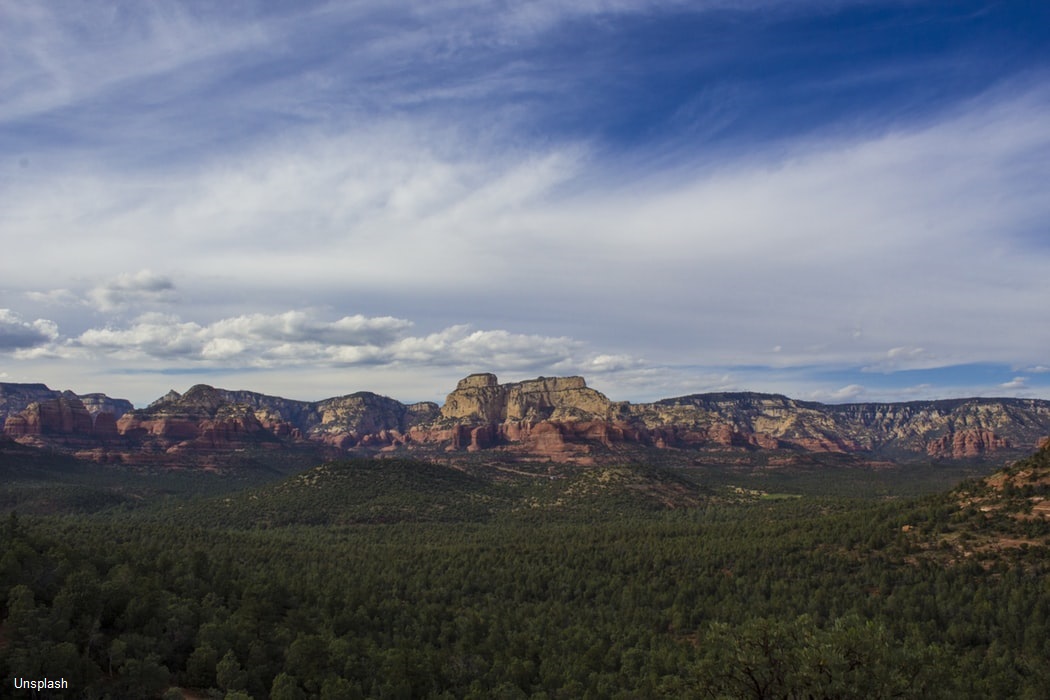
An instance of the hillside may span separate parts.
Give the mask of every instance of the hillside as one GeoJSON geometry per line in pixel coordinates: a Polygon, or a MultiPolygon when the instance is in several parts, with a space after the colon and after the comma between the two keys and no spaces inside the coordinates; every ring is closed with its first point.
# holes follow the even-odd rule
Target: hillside
{"type": "Polygon", "coordinates": [[[964,525],[958,529],[958,536],[946,538],[951,543],[967,553],[1017,548],[1050,547],[1050,442],[1035,453],[983,479],[965,482],[953,494],[957,501],[964,525]]]}
{"type": "Polygon", "coordinates": [[[903,518],[897,525],[906,544],[917,558],[932,559],[944,564],[970,560],[979,562],[986,567],[998,566],[1004,561],[1040,560],[1045,552],[1050,551],[1050,442],[1034,453],[985,477],[967,479],[948,493],[930,499],[924,507],[903,518]]]}
{"type": "Polygon", "coordinates": [[[422,522],[483,522],[506,516],[547,518],[580,514],[622,517],[634,513],[694,507],[710,501],[715,491],[668,471],[639,466],[550,469],[539,465],[495,466],[466,470],[444,464],[401,458],[359,459],[328,462],[277,482],[208,501],[179,505],[180,514],[196,523],[228,527],[277,527],[289,525],[345,525],[365,523],[422,522]]]}
{"type": "Polygon", "coordinates": [[[1050,442],[1034,454],[977,482],[964,485],[957,491],[962,505],[974,508],[990,517],[1004,515],[1012,519],[1022,521],[1050,520],[1050,442]]]}

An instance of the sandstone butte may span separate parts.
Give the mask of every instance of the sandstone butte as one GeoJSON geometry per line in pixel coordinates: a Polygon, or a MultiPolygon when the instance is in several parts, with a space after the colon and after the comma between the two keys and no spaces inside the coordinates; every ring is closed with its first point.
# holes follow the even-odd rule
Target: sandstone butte
{"type": "Polygon", "coordinates": [[[198,384],[183,394],[172,391],[143,409],[134,409],[129,402],[99,394],[83,395],[54,391],[41,384],[0,384],[0,409],[4,438],[26,445],[63,450],[98,461],[177,461],[194,456],[250,449],[278,450],[311,445],[331,453],[404,451],[447,455],[492,451],[512,458],[584,462],[638,455],[638,450],[675,450],[683,456],[776,453],[795,457],[813,453],[853,454],[881,460],[1009,458],[1029,452],[1050,433],[1050,402],[1031,399],[959,399],[902,403],[829,405],[795,400],[779,395],[742,392],[699,394],[637,404],[612,401],[578,377],[546,377],[501,384],[494,374],[480,373],[463,378],[441,406],[431,402],[407,404],[368,391],[312,402],[298,401],[247,391],[231,391],[198,384]]]}

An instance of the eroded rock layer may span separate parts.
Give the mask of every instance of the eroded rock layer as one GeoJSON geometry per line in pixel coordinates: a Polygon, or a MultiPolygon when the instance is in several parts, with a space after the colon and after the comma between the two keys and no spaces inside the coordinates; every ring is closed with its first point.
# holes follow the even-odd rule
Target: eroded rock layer
{"type": "Polygon", "coordinates": [[[135,459],[135,455],[219,454],[250,449],[278,450],[298,445],[316,445],[325,449],[377,451],[408,450],[466,454],[493,450],[521,458],[584,462],[615,457],[625,449],[754,453],[779,451],[797,455],[816,452],[864,455],[879,459],[959,459],[1006,458],[1031,451],[1050,431],[1050,402],[1030,399],[960,399],[903,403],[829,405],[758,393],[715,393],[686,396],[642,404],[612,401],[587,385],[582,377],[544,377],[501,385],[494,374],[473,374],[460,381],[441,406],[431,402],[407,404],[366,391],[312,402],[197,385],[182,394],[172,391],[143,409],[133,410],[128,402],[96,394],[82,396],[51,390],[41,384],[0,384],[0,411],[6,437],[23,443],[68,449],[100,459],[135,459]]]}

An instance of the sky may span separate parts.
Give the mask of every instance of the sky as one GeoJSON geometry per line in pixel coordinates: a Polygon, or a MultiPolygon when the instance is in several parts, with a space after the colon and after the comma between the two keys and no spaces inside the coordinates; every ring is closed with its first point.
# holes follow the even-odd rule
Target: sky
{"type": "Polygon", "coordinates": [[[510,2],[130,2],[0,0],[0,379],[128,398],[138,406],[199,383],[311,400],[369,390],[406,401],[440,400],[469,372],[494,372],[504,381],[577,374],[614,400],[646,401],[708,391],[761,391],[832,403],[998,396],[1050,398],[1050,3],[1020,1],[820,0],[605,0],[510,2]]]}

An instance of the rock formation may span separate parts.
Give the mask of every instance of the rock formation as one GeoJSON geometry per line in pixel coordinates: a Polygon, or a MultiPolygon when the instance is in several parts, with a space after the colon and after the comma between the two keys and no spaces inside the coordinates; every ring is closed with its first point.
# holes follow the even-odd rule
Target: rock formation
{"type": "Polygon", "coordinates": [[[0,382],[0,417],[5,418],[19,413],[27,408],[30,404],[57,398],[62,395],[62,392],[52,390],[43,384],[24,384],[0,382]]]}
{"type": "Polygon", "coordinates": [[[642,404],[612,401],[577,377],[547,378],[500,384],[495,374],[473,374],[461,380],[442,406],[427,401],[409,405],[374,393],[362,392],[311,402],[197,385],[182,394],[172,391],[143,409],[135,410],[125,401],[94,393],[80,398],[71,392],[55,392],[40,384],[0,384],[0,417],[4,417],[4,435],[19,442],[81,452],[92,450],[97,459],[137,459],[136,455],[188,455],[250,449],[280,450],[309,444],[326,450],[408,450],[455,455],[495,450],[513,458],[582,461],[624,459],[624,450],[674,450],[713,457],[779,451],[797,456],[816,452],[852,454],[890,460],[1007,458],[1028,452],[1050,432],[1050,402],[1030,399],[960,399],[889,404],[823,404],[793,400],[785,396],[742,392],[691,395],[642,404]]]}
{"type": "Polygon", "coordinates": [[[489,423],[497,423],[505,421],[574,420],[608,420],[612,403],[601,393],[587,387],[582,377],[551,378],[542,377],[532,380],[500,385],[495,374],[473,374],[459,382],[455,391],[449,394],[440,415],[449,420],[489,423]]]}
{"type": "Polygon", "coordinates": [[[979,457],[988,452],[1009,448],[1009,441],[1002,437],[998,436],[992,431],[984,429],[967,429],[957,432],[950,432],[927,443],[927,455],[938,458],[951,458],[955,459],[979,457]]]}
{"type": "Polygon", "coordinates": [[[115,399],[101,393],[92,393],[79,396],[87,411],[94,417],[103,414],[110,414],[114,420],[119,419],[123,414],[133,410],[134,407],[131,402],[124,399],[115,399]]]}
{"type": "Polygon", "coordinates": [[[78,397],[70,392],[57,397],[31,403],[22,412],[7,417],[4,422],[3,435],[25,445],[46,446],[59,446],[71,449],[89,449],[113,442],[119,437],[112,413],[99,413],[93,416],[78,397]]]}
{"type": "Polygon", "coordinates": [[[171,392],[145,409],[126,412],[116,423],[117,431],[129,447],[156,452],[205,451],[235,449],[269,443],[278,444],[278,426],[266,426],[259,420],[252,404],[237,399],[245,399],[248,392],[230,392],[198,384],[183,394],[171,392]]]}
{"type": "Polygon", "coordinates": [[[119,437],[116,427],[116,417],[132,408],[132,404],[125,399],[115,399],[99,393],[78,396],[72,392],[52,390],[43,384],[26,384],[0,383],[0,418],[3,422],[3,435],[24,444],[74,449],[95,447],[113,442],[119,437]]]}

